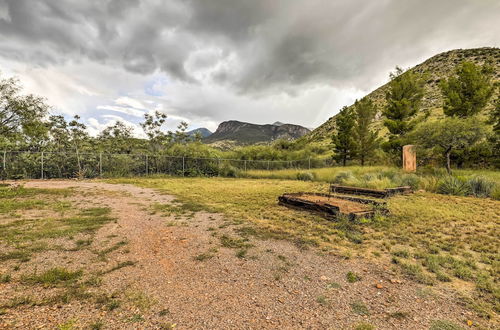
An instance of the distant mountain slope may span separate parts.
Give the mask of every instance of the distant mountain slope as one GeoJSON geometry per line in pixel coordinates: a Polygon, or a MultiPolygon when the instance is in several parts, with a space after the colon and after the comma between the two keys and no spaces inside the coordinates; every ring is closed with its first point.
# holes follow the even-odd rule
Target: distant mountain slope
{"type": "Polygon", "coordinates": [[[263,125],[254,124],[236,121],[227,121],[222,123],[221,123],[214,133],[204,140],[205,143],[218,143],[224,141],[230,141],[235,144],[241,144],[241,145],[270,142],[279,139],[293,140],[308,134],[310,130],[301,126],[289,124],[273,125],[269,124],[263,125]]]}
{"type": "Polygon", "coordinates": [[[188,135],[190,136],[194,136],[199,133],[203,139],[211,135],[212,133],[211,131],[206,128],[198,128],[187,132],[188,135]]]}
{"type": "MultiPolygon", "coordinates": [[[[432,57],[420,64],[410,69],[415,72],[427,74],[427,80],[425,86],[425,92],[421,107],[422,111],[429,111],[433,117],[443,115],[441,110],[443,101],[439,85],[440,80],[452,76],[456,65],[464,61],[469,61],[482,65],[488,60],[492,61],[495,68],[495,75],[494,80],[500,81],[500,48],[479,48],[475,49],[461,49],[445,52],[432,57]]],[[[335,115],[323,124],[304,137],[309,141],[329,141],[335,129],[335,115]]],[[[370,99],[377,105],[379,112],[374,125],[379,128],[383,127],[382,123],[383,119],[381,112],[386,103],[385,99],[385,95],[388,89],[388,84],[386,84],[370,93],[366,97],[370,99]]],[[[386,133],[382,129],[381,134],[386,133]]]]}

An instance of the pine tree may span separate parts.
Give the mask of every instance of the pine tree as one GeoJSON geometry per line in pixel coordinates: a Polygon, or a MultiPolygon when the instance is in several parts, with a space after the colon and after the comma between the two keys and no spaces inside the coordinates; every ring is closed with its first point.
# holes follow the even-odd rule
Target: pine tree
{"type": "Polygon", "coordinates": [[[443,94],[444,100],[443,110],[446,115],[452,117],[459,117],[463,118],[472,116],[480,112],[486,105],[492,95],[494,90],[494,86],[491,80],[493,70],[491,66],[486,64],[481,67],[472,62],[465,61],[455,68],[456,75],[442,81],[440,85],[443,94]]]}
{"type": "Polygon", "coordinates": [[[415,118],[420,108],[421,102],[424,92],[424,81],[420,75],[411,71],[404,72],[401,68],[396,67],[396,71],[390,74],[391,80],[389,84],[389,89],[386,94],[387,106],[382,110],[385,117],[384,125],[389,131],[389,140],[383,146],[385,150],[399,156],[401,153],[404,136],[413,129],[418,122],[415,118]]]}
{"type": "Polygon", "coordinates": [[[347,161],[353,158],[356,154],[356,150],[357,148],[354,136],[355,118],[355,113],[345,106],[336,117],[335,121],[336,127],[336,132],[333,137],[332,140],[334,147],[334,153],[335,151],[334,159],[342,163],[343,166],[346,166],[347,161]]]}
{"type": "Polygon", "coordinates": [[[375,106],[371,100],[367,98],[364,98],[359,101],[356,100],[354,105],[355,117],[355,125],[354,130],[357,147],[357,155],[362,166],[364,166],[365,162],[368,157],[372,156],[378,145],[378,132],[374,130],[370,127],[375,117],[377,110],[375,106]]]}

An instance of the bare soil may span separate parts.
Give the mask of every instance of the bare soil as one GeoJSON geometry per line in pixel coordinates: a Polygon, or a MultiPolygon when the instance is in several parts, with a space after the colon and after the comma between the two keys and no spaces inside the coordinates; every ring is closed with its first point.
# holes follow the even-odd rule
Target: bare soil
{"type": "MultiPolygon", "coordinates": [[[[434,320],[449,320],[461,325],[473,315],[461,305],[459,299],[452,292],[433,289],[404,278],[389,265],[380,265],[361,258],[343,259],[337,256],[325,255],[313,248],[305,250],[287,241],[251,239],[244,241],[236,232],[243,225],[235,219],[226,219],[222,215],[203,212],[183,215],[152,213],[151,208],[155,203],[172,204],[175,197],[159,194],[154,190],[128,185],[117,185],[88,181],[26,181],[26,187],[52,188],[74,187],[81,195],[81,203],[91,203],[110,207],[117,221],[104,226],[96,235],[91,247],[108,246],[110,240],[125,239],[128,243],[125,251],[119,250],[109,253],[107,262],[109,266],[125,261],[135,261],[135,266],[122,268],[104,275],[100,291],[118,297],[123,302],[118,308],[111,310],[87,300],[79,300],[53,306],[21,306],[7,310],[0,317],[0,329],[29,329],[54,328],[69,321],[76,328],[86,328],[99,321],[105,329],[159,329],[171,326],[181,329],[298,329],[351,329],[362,323],[369,323],[380,329],[428,329],[434,320]],[[358,273],[360,280],[350,284],[346,276],[348,272],[358,273]],[[222,237],[239,239],[239,248],[223,242],[222,237]]],[[[34,262],[42,269],[62,263],[89,273],[100,263],[90,251],[75,252],[52,251],[40,254],[34,262]]],[[[14,282],[0,285],[3,300],[19,295],[20,287],[14,282]]]]}

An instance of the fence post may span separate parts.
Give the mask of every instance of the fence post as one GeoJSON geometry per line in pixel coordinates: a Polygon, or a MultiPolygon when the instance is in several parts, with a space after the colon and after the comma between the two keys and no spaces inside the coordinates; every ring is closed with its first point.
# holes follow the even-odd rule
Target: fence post
{"type": "Polygon", "coordinates": [[[246,173],[247,169],[247,160],[244,160],[244,170],[246,173]]]}
{"type": "Polygon", "coordinates": [[[185,158],[183,155],[182,160],[182,175],[184,178],[185,174],[185,158]]]}
{"type": "Polygon", "coordinates": [[[267,164],[267,170],[270,170],[270,161],[268,161],[267,164]]]}
{"type": "Polygon", "coordinates": [[[44,152],[41,152],[41,178],[43,181],[44,177],[44,152]]]}
{"type": "Polygon", "coordinates": [[[148,155],[145,155],[146,170],[146,177],[148,174],[148,155]]]}
{"type": "Polygon", "coordinates": [[[99,155],[99,175],[102,179],[102,152],[100,152],[99,155]]]}
{"type": "Polygon", "coordinates": [[[4,149],[3,154],[3,170],[6,174],[6,152],[4,149]]]}
{"type": "Polygon", "coordinates": [[[308,163],[308,168],[310,171],[311,167],[311,159],[309,156],[308,163]]]}

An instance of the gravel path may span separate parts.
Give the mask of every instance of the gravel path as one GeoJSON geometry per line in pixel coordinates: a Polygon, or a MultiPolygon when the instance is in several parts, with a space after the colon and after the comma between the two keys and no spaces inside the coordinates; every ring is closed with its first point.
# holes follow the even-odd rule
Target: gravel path
{"type": "Polygon", "coordinates": [[[369,323],[380,329],[428,329],[433,320],[449,320],[462,325],[470,316],[451,292],[432,290],[397,275],[390,266],[380,266],[360,258],[345,260],[335,256],[323,255],[315,249],[303,250],[286,241],[251,239],[247,244],[251,244],[246,254],[236,255],[239,250],[221,246],[220,236],[238,237],[235,230],[242,225],[221,215],[201,212],[188,216],[152,214],[151,207],[154,203],[170,204],[175,197],[160,194],[153,190],[129,185],[117,185],[88,181],[29,181],[24,186],[43,188],[74,188],[83,193],[91,191],[96,193],[92,198],[94,202],[111,207],[118,221],[104,226],[98,233],[93,245],[111,235],[128,239],[128,253],[112,253],[109,257],[111,263],[129,260],[138,262],[132,267],[126,267],[105,275],[102,290],[123,294],[138,303],[130,306],[126,304],[114,310],[105,310],[85,301],[56,306],[34,306],[16,309],[0,317],[0,328],[49,328],[73,319],[76,328],[88,326],[92,321],[101,320],[105,329],[143,329],[168,328],[171,324],[180,329],[250,329],[274,328],[289,329],[350,329],[361,323],[369,323]],[[351,284],[346,278],[348,271],[360,274],[361,280],[351,284]]]}

